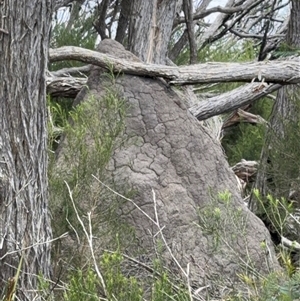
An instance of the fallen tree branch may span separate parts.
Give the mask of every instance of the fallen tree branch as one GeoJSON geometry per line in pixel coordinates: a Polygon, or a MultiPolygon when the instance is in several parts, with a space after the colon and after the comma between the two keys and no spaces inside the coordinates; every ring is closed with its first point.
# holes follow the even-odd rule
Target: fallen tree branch
{"type": "Polygon", "coordinates": [[[163,65],[145,64],[141,62],[135,62],[118,59],[112,56],[83,48],[71,46],[68,46],[55,49],[50,49],[50,62],[66,60],[75,60],[99,66],[113,71],[117,73],[123,72],[129,74],[142,76],[161,77],[167,80],[171,84],[183,85],[192,84],[223,82],[249,82],[254,78],[260,77],[265,79],[266,82],[285,84],[293,84],[300,83],[300,66],[298,58],[285,61],[277,61],[238,63],[212,63],[198,64],[187,66],[169,66],[163,65]]]}
{"type": "Polygon", "coordinates": [[[255,82],[237,88],[228,92],[212,97],[207,100],[202,101],[198,104],[189,109],[192,115],[193,115],[199,120],[204,120],[211,117],[232,111],[246,105],[267,95],[268,94],[278,90],[282,86],[278,84],[265,86],[261,83],[255,82]]]}
{"type": "MultiPolygon", "coordinates": [[[[270,85],[266,87],[260,83],[255,82],[242,86],[238,88],[222,94],[208,98],[195,105],[188,110],[199,120],[204,120],[214,116],[229,112],[251,103],[279,89],[282,85],[270,85]]],[[[47,77],[47,93],[54,97],[58,97],[75,98],[81,89],[87,82],[87,78],[63,77],[47,77]]]]}
{"type": "Polygon", "coordinates": [[[47,83],[47,94],[49,94],[53,97],[75,98],[81,89],[86,83],[88,78],[63,77],[47,77],[46,81],[47,83]]]}
{"type": "Polygon", "coordinates": [[[267,121],[260,116],[259,115],[255,115],[247,111],[251,108],[251,104],[244,106],[233,111],[224,121],[222,128],[223,130],[227,128],[231,127],[242,122],[244,123],[257,124],[267,124],[267,121]]]}
{"type": "Polygon", "coordinates": [[[249,161],[242,159],[241,161],[234,166],[232,168],[233,171],[238,178],[242,180],[246,183],[252,182],[254,181],[256,176],[259,163],[256,161],[249,161]]]}
{"type": "Polygon", "coordinates": [[[88,74],[91,70],[92,65],[84,65],[86,66],[77,67],[63,68],[56,71],[51,71],[50,73],[52,77],[67,76],[78,76],[84,74],[84,75],[88,74]]]}
{"type": "MultiPolygon", "coordinates": [[[[270,85],[266,87],[261,83],[254,82],[237,88],[228,92],[216,96],[210,97],[205,100],[203,100],[189,109],[191,114],[195,116],[199,120],[204,120],[214,116],[229,112],[251,103],[277,90],[282,86],[278,84],[274,85],[270,85]]],[[[60,97],[75,98],[78,93],[87,82],[87,78],[61,77],[47,77],[47,93],[54,97],[60,97]]]]}

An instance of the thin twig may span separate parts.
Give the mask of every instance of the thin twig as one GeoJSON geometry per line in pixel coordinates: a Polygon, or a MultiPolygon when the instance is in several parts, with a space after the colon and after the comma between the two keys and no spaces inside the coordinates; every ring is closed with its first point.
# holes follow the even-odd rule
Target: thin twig
{"type": "Polygon", "coordinates": [[[89,228],[89,233],[88,233],[84,224],[81,218],[80,217],[77,209],[73,199],[72,192],[67,182],[65,181],[64,181],[67,187],[69,194],[70,199],[72,203],[76,216],[85,234],[89,244],[90,250],[94,265],[94,267],[99,278],[100,279],[105,296],[107,296],[106,286],[104,280],[104,279],[98,267],[94,253],[93,246],[93,240],[91,222],[91,215],[90,211],[88,214],[89,228]]]}
{"type": "MultiPolygon", "coordinates": [[[[162,240],[170,255],[183,274],[187,279],[188,290],[190,299],[190,301],[193,301],[194,298],[198,300],[199,300],[199,298],[195,296],[193,296],[189,278],[189,262],[187,268],[187,272],[183,269],[177,259],[176,259],[165,238],[162,229],[163,231],[164,225],[162,228],[160,225],[158,215],[156,199],[155,191],[152,188],[152,191],[154,207],[155,220],[154,220],[143,210],[131,200],[120,194],[98,179],[96,176],[92,175],[99,183],[105,187],[118,196],[130,202],[131,203],[141,212],[158,228],[158,232],[154,235],[156,236],[160,234],[162,240]]],[[[126,257],[131,260],[140,264],[144,267],[146,267],[141,263],[131,258],[126,255],[123,256],[126,257]]],[[[149,267],[147,267],[147,270],[149,270],[149,267]]]]}
{"type": "Polygon", "coordinates": [[[162,232],[158,217],[158,215],[156,203],[156,196],[154,191],[152,188],[152,193],[153,197],[154,207],[156,222],[156,224],[158,228],[161,235],[161,237],[166,247],[172,258],[181,271],[185,276],[186,277],[188,276],[184,269],[181,266],[173,254],[170,248],[167,243],[165,238],[162,232]]]}
{"type": "Polygon", "coordinates": [[[18,250],[13,251],[5,253],[1,258],[0,256],[0,260],[2,260],[7,256],[13,254],[18,253],[31,248],[35,246],[41,245],[43,244],[50,243],[57,240],[65,237],[68,233],[68,232],[65,233],[56,238],[42,242],[36,243],[31,245],[27,247],[24,247],[18,250]]]}
{"type": "Polygon", "coordinates": [[[128,201],[133,204],[136,208],[137,209],[144,215],[152,222],[157,226],[157,223],[143,210],[130,199],[122,195],[117,192],[101,181],[95,176],[92,173],[92,177],[95,179],[102,185],[115,194],[123,199],[128,201]]]}

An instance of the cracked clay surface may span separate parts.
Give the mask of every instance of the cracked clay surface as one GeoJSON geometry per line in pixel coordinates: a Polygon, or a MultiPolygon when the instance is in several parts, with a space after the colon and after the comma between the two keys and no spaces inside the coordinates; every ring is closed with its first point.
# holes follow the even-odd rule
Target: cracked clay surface
{"type": "MultiPolygon", "coordinates": [[[[266,240],[270,243],[268,234],[261,221],[246,208],[236,190],[236,180],[225,159],[219,144],[213,141],[206,131],[188,112],[181,100],[162,80],[128,75],[120,75],[116,81],[116,88],[126,101],[127,110],[125,122],[124,143],[115,151],[107,170],[112,176],[117,185],[126,185],[137,191],[132,200],[155,220],[152,189],[155,191],[159,221],[163,232],[174,255],[184,268],[190,261],[192,280],[200,285],[208,275],[221,274],[234,279],[240,268],[237,258],[245,260],[250,256],[252,265],[262,272],[267,270],[264,252],[259,243],[266,240]],[[234,207],[242,212],[245,223],[244,229],[236,229],[235,222],[227,220],[228,234],[235,232],[236,236],[232,245],[220,244],[218,250],[212,251],[209,243],[210,237],[206,235],[197,224],[199,220],[198,213],[200,208],[207,206],[212,198],[228,189],[232,194],[232,203],[234,207]]],[[[126,202],[123,212],[128,212],[124,218],[131,225],[135,228],[138,240],[142,247],[148,250],[153,248],[153,234],[159,239],[158,229],[151,221],[131,204],[126,202]]],[[[103,77],[100,69],[95,68],[90,77],[88,83],[91,93],[100,98],[103,93],[103,77]]],[[[131,54],[125,51],[122,46],[112,55],[122,55],[128,59],[139,60],[131,54]]],[[[167,261],[172,267],[172,261],[167,251],[163,250],[167,261]]],[[[220,210],[225,210],[225,204],[217,203],[220,210]]],[[[275,262],[274,253],[268,255],[275,262]]],[[[178,269],[173,262],[173,269],[178,269]]]]}

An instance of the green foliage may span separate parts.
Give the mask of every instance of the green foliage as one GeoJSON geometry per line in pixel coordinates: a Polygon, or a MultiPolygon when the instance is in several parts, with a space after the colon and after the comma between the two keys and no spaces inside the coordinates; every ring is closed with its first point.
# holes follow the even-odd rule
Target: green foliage
{"type": "MultiPolygon", "coordinates": [[[[69,112],[70,112],[72,108],[69,102],[57,102],[53,100],[48,95],[47,99],[48,119],[48,147],[52,154],[53,154],[57,147],[60,139],[64,133],[65,129],[68,125],[69,112]]],[[[49,156],[53,159],[55,157],[49,156]]]]}
{"type": "MultiPolygon", "coordinates": [[[[190,300],[190,298],[187,287],[182,281],[175,280],[174,275],[171,275],[167,269],[164,266],[161,259],[158,258],[153,261],[153,282],[151,285],[152,289],[151,294],[151,300],[156,301],[185,301],[190,300]]],[[[164,247],[162,241],[158,241],[157,246],[157,251],[159,255],[164,247]]]]}
{"type": "MultiPolygon", "coordinates": [[[[236,285],[231,292],[227,294],[225,300],[232,301],[291,301],[300,298],[300,287],[299,283],[300,277],[300,272],[296,270],[291,260],[290,252],[284,249],[280,250],[280,260],[283,266],[283,270],[271,272],[267,275],[261,275],[252,267],[250,258],[245,257],[247,250],[235,251],[231,247],[232,253],[227,251],[226,256],[228,258],[232,257],[235,263],[240,265],[242,271],[238,275],[241,283],[236,285]],[[247,265],[243,264],[247,261],[247,265]]],[[[243,245],[247,246],[247,242],[243,242],[236,236],[237,232],[241,238],[247,230],[246,225],[246,218],[241,208],[236,208],[232,201],[230,193],[227,190],[222,193],[218,193],[216,197],[212,197],[209,205],[202,209],[199,209],[199,225],[211,246],[212,255],[222,251],[222,245],[230,246],[243,245]]],[[[292,205],[284,199],[278,200],[269,195],[267,198],[268,202],[262,202],[258,190],[254,190],[255,196],[259,199],[264,212],[272,222],[273,227],[280,233],[284,233],[284,226],[292,210],[292,205]]],[[[267,244],[262,241],[261,248],[266,251],[266,262],[269,251],[267,244]]],[[[271,266],[270,271],[273,271],[271,266]]]]}
{"type": "Polygon", "coordinates": [[[283,42],[279,45],[278,49],[271,55],[276,59],[281,57],[284,58],[290,56],[299,56],[300,54],[300,50],[298,47],[294,47],[285,42],[283,42]]]}
{"type": "MultiPolygon", "coordinates": [[[[145,299],[144,283],[135,276],[126,276],[124,273],[124,256],[118,251],[113,252],[104,252],[101,258],[100,264],[101,272],[104,277],[106,296],[103,295],[104,291],[101,285],[97,275],[93,269],[89,267],[84,270],[77,270],[71,273],[69,277],[68,283],[64,293],[64,301],[86,300],[91,301],[105,299],[109,301],[141,301],[145,299]]],[[[150,299],[152,301],[185,301],[189,300],[188,290],[183,286],[180,289],[178,286],[174,286],[169,275],[160,263],[160,260],[155,260],[153,273],[151,283],[147,286],[151,288],[150,299]]]]}
{"type": "Polygon", "coordinates": [[[292,301],[297,300],[300,296],[300,285],[299,287],[300,274],[299,272],[295,273],[289,278],[285,273],[279,272],[271,273],[265,277],[261,277],[257,279],[252,278],[244,275],[240,275],[240,278],[244,284],[249,288],[245,297],[245,295],[238,294],[231,296],[226,300],[230,301],[274,301],[272,300],[281,301],[292,301]]]}
{"type": "MultiPolygon", "coordinates": [[[[240,62],[252,60],[257,56],[257,50],[253,42],[248,40],[244,41],[239,41],[227,39],[226,38],[215,42],[214,44],[209,44],[202,48],[198,52],[198,59],[199,63],[212,62],[240,62]]],[[[190,54],[188,49],[187,49],[177,58],[176,63],[178,65],[188,64],[190,54]]]]}
{"type": "Polygon", "coordinates": [[[63,301],[96,301],[100,300],[99,294],[100,286],[98,278],[96,273],[89,267],[84,273],[81,269],[75,271],[69,278],[69,279],[66,291],[65,290],[63,301]]]}
{"type": "Polygon", "coordinates": [[[136,301],[141,301],[143,294],[143,290],[135,277],[125,277],[122,272],[121,267],[123,261],[123,257],[118,251],[114,253],[104,253],[101,260],[101,267],[103,272],[106,285],[107,296],[108,300],[112,300],[125,301],[129,300],[136,301]]]}
{"type": "Polygon", "coordinates": [[[97,36],[97,34],[93,28],[92,22],[93,22],[92,16],[88,17],[82,16],[75,20],[73,26],[70,28],[67,27],[65,23],[59,23],[55,25],[52,31],[51,40],[51,47],[56,48],[64,46],[74,46],[83,47],[89,49],[94,49],[97,36]]]}
{"type": "Polygon", "coordinates": [[[46,280],[42,274],[39,274],[38,277],[38,291],[41,298],[41,300],[45,300],[49,299],[52,293],[52,289],[51,284],[47,279],[46,280]]]}
{"type": "Polygon", "coordinates": [[[261,219],[270,223],[269,228],[270,232],[275,232],[281,235],[285,235],[284,230],[287,222],[290,215],[293,211],[293,204],[284,198],[278,199],[268,194],[264,199],[259,193],[258,189],[253,189],[253,196],[255,197],[258,208],[257,209],[257,214],[261,219]]]}
{"type": "MultiPolygon", "coordinates": [[[[76,46],[88,49],[94,50],[97,38],[97,34],[94,29],[92,24],[93,20],[93,16],[87,13],[85,13],[78,18],[74,20],[74,24],[71,26],[69,26],[65,23],[58,23],[53,27],[51,38],[50,47],[55,48],[66,46],[76,46]]],[[[65,61],[59,62],[52,63],[50,67],[50,71],[58,70],[63,68],[70,67],[74,67],[83,65],[82,63],[74,61],[65,61]]]]}
{"type": "MultiPolygon", "coordinates": [[[[55,154],[51,154],[51,163],[49,167],[50,205],[51,212],[55,219],[53,226],[55,237],[67,232],[75,238],[81,237],[83,241],[80,247],[70,260],[78,267],[85,262],[85,239],[73,208],[65,182],[67,182],[72,192],[73,199],[80,215],[85,215],[87,211],[92,211],[93,231],[100,236],[106,234],[105,238],[112,237],[112,241],[105,243],[114,245],[113,238],[121,230],[120,239],[128,244],[134,240],[133,230],[121,221],[117,213],[124,200],[102,188],[91,175],[93,175],[109,184],[105,169],[115,148],[123,141],[122,134],[124,127],[125,105],[124,100],[120,97],[113,80],[109,79],[102,96],[97,97],[90,95],[89,99],[74,107],[69,113],[57,103],[50,106],[49,110],[52,114],[53,125],[59,129],[59,133],[63,138],[63,149],[57,159],[55,154]]],[[[61,248],[67,248],[58,243],[54,251],[59,253],[61,248]]],[[[57,138],[54,133],[52,140],[57,138]]],[[[113,183],[109,185],[113,188],[113,183]]]]}
{"type": "MultiPolygon", "coordinates": [[[[54,126],[59,129],[59,134],[63,133],[67,140],[64,146],[63,156],[65,167],[67,167],[67,177],[62,179],[56,175],[50,174],[50,184],[54,185],[56,192],[60,182],[63,187],[63,181],[67,181],[73,191],[75,198],[89,182],[91,178],[91,174],[98,174],[102,172],[109,160],[114,147],[114,142],[123,130],[124,125],[123,120],[125,112],[124,101],[119,97],[117,92],[111,88],[106,90],[106,94],[98,99],[94,96],[90,96],[89,100],[82,103],[75,107],[67,114],[65,110],[57,103],[51,104],[49,108],[53,121],[54,126]],[[66,120],[68,115],[69,122],[66,120]]],[[[52,140],[57,138],[55,128],[50,130],[52,140]]]]}
{"type": "MultiPolygon", "coordinates": [[[[264,144],[266,129],[266,124],[260,124],[254,125],[247,123],[242,122],[226,130],[223,140],[222,138],[222,145],[224,149],[228,159],[228,161],[231,166],[237,163],[242,159],[251,160],[255,160],[259,161],[261,153],[262,148],[264,144]]],[[[268,99],[265,99],[262,101],[254,103],[252,107],[249,112],[253,114],[258,115],[267,120],[269,119],[270,113],[274,102],[268,99]]]]}
{"type": "MultiPolygon", "coordinates": [[[[256,207],[257,215],[264,221],[268,228],[271,233],[279,235],[281,237],[287,237],[290,239],[298,239],[298,234],[292,233],[290,228],[296,228],[299,223],[292,216],[295,210],[294,203],[289,201],[282,197],[279,199],[269,195],[262,197],[257,189],[253,189],[253,196],[256,202],[256,207]]],[[[292,251],[290,247],[290,249],[278,248],[279,260],[284,268],[285,268],[286,274],[289,277],[293,276],[296,270],[295,264],[295,260],[292,259],[292,251]]]]}
{"type": "Polygon", "coordinates": [[[242,236],[246,229],[246,218],[241,207],[237,208],[235,204],[233,203],[231,194],[228,190],[217,194],[217,197],[211,195],[210,203],[203,208],[200,208],[198,212],[198,224],[203,232],[203,234],[207,236],[211,247],[212,252],[217,252],[222,249],[223,244],[237,245],[238,236],[242,236]]]}

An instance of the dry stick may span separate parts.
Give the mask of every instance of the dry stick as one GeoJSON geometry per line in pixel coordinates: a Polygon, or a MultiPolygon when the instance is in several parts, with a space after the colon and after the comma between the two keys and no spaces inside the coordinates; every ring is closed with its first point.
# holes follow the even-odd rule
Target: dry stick
{"type": "Polygon", "coordinates": [[[72,192],[67,182],[65,181],[64,181],[67,187],[72,204],[77,218],[80,223],[83,230],[85,234],[88,241],[92,257],[94,263],[94,267],[99,278],[101,282],[104,292],[105,296],[107,296],[106,286],[104,280],[104,279],[98,267],[94,253],[93,246],[93,240],[91,222],[91,212],[88,212],[89,230],[89,234],[87,231],[81,218],[80,217],[77,209],[73,199],[72,192]]]}
{"type": "Polygon", "coordinates": [[[4,33],[5,34],[9,34],[9,32],[8,31],[1,28],[0,27],[0,32],[4,33]]]}
{"type": "Polygon", "coordinates": [[[31,248],[35,246],[40,245],[47,243],[50,243],[57,240],[62,238],[66,236],[67,236],[68,233],[67,232],[58,237],[50,240],[44,241],[46,242],[41,242],[33,244],[27,247],[24,247],[19,250],[17,250],[5,253],[1,258],[0,256],[0,260],[2,260],[7,256],[12,254],[19,253],[21,251],[23,251],[31,248]]]}
{"type": "Polygon", "coordinates": [[[183,269],[173,254],[172,251],[167,243],[162,231],[164,229],[162,228],[161,227],[159,221],[159,217],[158,217],[156,197],[154,189],[152,189],[152,191],[154,206],[155,215],[157,226],[159,230],[161,237],[169,253],[176,264],[180,269],[186,278],[187,280],[188,289],[189,293],[190,300],[193,301],[193,297],[192,295],[190,283],[189,278],[189,264],[188,262],[187,268],[187,272],[183,269]]]}
{"type": "Polygon", "coordinates": [[[67,217],[66,220],[68,224],[74,232],[75,233],[78,245],[80,245],[81,244],[79,235],[78,234],[75,228],[68,219],[67,217]]]}
{"type": "Polygon", "coordinates": [[[102,185],[115,194],[120,197],[130,202],[131,203],[143,214],[152,222],[157,226],[157,224],[147,213],[134,203],[131,199],[127,198],[124,196],[120,194],[101,181],[95,176],[92,173],[92,177],[95,179],[102,185]]]}
{"type": "Polygon", "coordinates": [[[157,222],[156,223],[157,226],[161,235],[161,237],[172,258],[176,264],[180,269],[182,273],[183,273],[186,278],[188,275],[185,271],[181,266],[173,254],[165,239],[165,238],[162,232],[162,229],[159,222],[157,209],[156,202],[156,196],[154,190],[152,189],[153,198],[154,206],[155,217],[157,222]]]}

